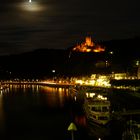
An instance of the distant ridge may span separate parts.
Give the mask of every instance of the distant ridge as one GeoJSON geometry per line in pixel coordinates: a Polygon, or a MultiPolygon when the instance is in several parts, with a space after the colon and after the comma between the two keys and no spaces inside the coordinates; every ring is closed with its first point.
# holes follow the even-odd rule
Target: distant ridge
{"type": "Polygon", "coordinates": [[[125,39],[115,40],[105,41],[101,42],[108,48],[106,49],[114,50],[118,52],[126,52],[131,54],[134,53],[134,55],[138,53],[140,54],[140,46],[139,48],[140,44],[140,37],[136,37],[136,38],[125,39]]]}
{"type": "Polygon", "coordinates": [[[139,44],[140,38],[133,38],[135,39],[115,40],[99,42],[102,43],[105,47],[105,52],[100,53],[90,52],[89,53],[83,52],[77,52],[73,51],[73,47],[68,47],[70,48],[59,50],[61,49],[39,49],[32,51],[19,54],[4,56],[0,56],[0,79],[6,78],[7,79],[11,77],[14,78],[42,78],[56,76],[79,76],[86,75],[88,76],[93,73],[109,73],[112,71],[125,71],[125,72],[130,69],[133,69],[133,64],[136,60],[140,60],[140,49],[139,44]],[[53,69],[57,70],[56,71],[55,76],[52,72],[53,69]],[[11,74],[8,73],[11,72],[11,74]]]}

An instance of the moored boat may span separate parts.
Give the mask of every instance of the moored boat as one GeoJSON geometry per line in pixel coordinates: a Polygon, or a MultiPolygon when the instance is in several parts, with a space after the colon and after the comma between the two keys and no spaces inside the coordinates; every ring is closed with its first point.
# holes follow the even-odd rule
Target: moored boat
{"type": "Polygon", "coordinates": [[[103,125],[107,124],[110,120],[110,101],[107,100],[107,97],[105,97],[101,95],[97,94],[97,96],[95,93],[89,94],[90,93],[86,94],[86,97],[84,103],[84,109],[87,119],[101,125],[103,125]]]}
{"type": "Polygon", "coordinates": [[[88,127],[89,135],[93,135],[97,137],[98,138],[104,139],[102,138],[110,136],[110,129],[109,125],[106,125],[109,123],[110,119],[110,101],[107,100],[107,97],[104,97],[103,95],[92,93],[87,93],[85,98],[84,105],[83,105],[88,127]]]}

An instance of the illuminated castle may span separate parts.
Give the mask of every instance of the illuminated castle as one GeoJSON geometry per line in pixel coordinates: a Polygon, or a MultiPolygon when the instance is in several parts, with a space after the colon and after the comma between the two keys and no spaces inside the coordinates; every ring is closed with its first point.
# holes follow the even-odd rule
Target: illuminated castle
{"type": "Polygon", "coordinates": [[[106,50],[98,44],[94,44],[96,43],[92,42],[91,37],[86,37],[85,42],[82,43],[73,48],[73,51],[84,52],[103,52],[106,50]]]}

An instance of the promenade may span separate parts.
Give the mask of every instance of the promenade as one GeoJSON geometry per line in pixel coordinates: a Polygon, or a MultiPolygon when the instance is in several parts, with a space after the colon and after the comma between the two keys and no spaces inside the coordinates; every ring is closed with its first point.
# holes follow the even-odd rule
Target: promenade
{"type": "Polygon", "coordinates": [[[40,85],[44,86],[57,87],[63,87],[67,88],[71,86],[74,86],[76,84],[64,83],[59,83],[51,81],[47,82],[49,81],[46,82],[42,81],[32,81],[34,82],[28,81],[3,81],[2,83],[3,85],[7,84],[10,85],[20,85],[18,84],[23,85],[40,85]]]}

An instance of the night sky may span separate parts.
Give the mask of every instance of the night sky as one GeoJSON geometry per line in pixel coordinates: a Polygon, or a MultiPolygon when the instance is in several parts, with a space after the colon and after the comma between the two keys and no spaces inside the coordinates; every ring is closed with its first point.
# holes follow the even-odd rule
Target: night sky
{"type": "Polygon", "coordinates": [[[85,38],[85,36],[89,35],[95,40],[108,40],[121,39],[132,38],[140,35],[140,7],[139,9],[140,1],[138,0],[119,0],[115,1],[111,0],[32,0],[32,3],[29,3],[28,0],[2,0],[0,4],[0,55],[11,54],[31,51],[37,49],[42,48],[46,48],[65,49],[73,46],[85,38]]]}

